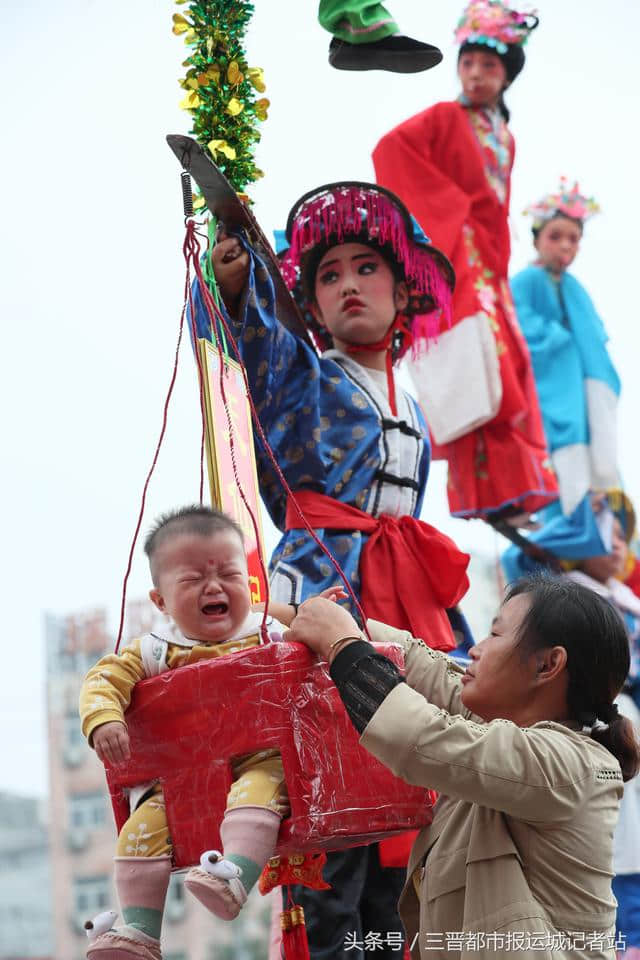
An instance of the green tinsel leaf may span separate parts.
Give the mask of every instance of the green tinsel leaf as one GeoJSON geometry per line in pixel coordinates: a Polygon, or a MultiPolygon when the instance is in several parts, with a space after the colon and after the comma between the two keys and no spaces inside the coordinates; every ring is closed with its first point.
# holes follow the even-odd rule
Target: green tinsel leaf
{"type": "Polygon", "coordinates": [[[254,10],[254,5],[246,0],[190,0],[180,0],[181,13],[193,26],[189,41],[190,53],[183,65],[189,69],[180,84],[188,90],[192,88],[185,83],[208,72],[207,76],[219,75],[219,79],[197,87],[198,106],[189,109],[192,119],[191,133],[206,150],[212,143],[216,162],[238,192],[244,192],[246,185],[263,175],[254,164],[253,149],[261,137],[257,127],[261,120],[256,107],[256,89],[251,81],[244,46],[246,29],[254,10]],[[233,116],[227,111],[230,101],[234,112],[241,103],[242,109],[233,116]],[[235,151],[235,160],[224,155],[235,151]]]}

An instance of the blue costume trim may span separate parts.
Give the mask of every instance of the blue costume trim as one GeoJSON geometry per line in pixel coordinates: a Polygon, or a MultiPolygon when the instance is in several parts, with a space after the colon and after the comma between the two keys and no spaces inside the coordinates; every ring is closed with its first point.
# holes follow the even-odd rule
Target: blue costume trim
{"type": "MultiPolygon", "coordinates": [[[[527,539],[560,559],[576,560],[591,556],[603,555],[608,552],[599,529],[589,496],[585,496],[573,513],[568,517],[560,514],[545,524],[541,529],[530,534],[527,539]]],[[[506,550],[501,559],[507,582],[511,583],[520,577],[544,568],[543,564],[523,552],[521,548],[514,545],[506,550]]]]}

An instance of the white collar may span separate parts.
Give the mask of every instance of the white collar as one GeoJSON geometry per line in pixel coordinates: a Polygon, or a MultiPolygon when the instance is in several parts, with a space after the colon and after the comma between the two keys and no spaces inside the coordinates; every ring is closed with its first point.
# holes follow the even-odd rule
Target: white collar
{"type": "MultiPolygon", "coordinates": [[[[322,358],[332,360],[340,365],[350,377],[375,397],[377,403],[390,413],[388,393],[388,385],[386,372],[364,366],[352,357],[334,348],[323,351],[322,358]]],[[[393,375],[397,398],[397,400],[402,392],[398,387],[395,369],[393,375]]]]}
{"type": "MultiPolygon", "coordinates": [[[[185,648],[192,648],[196,646],[208,646],[202,641],[186,638],[180,631],[173,620],[169,619],[162,632],[153,630],[154,635],[167,642],[185,648]]],[[[255,612],[251,611],[233,636],[222,642],[227,643],[244,639],[260,632],[263,616],[262,612],[255,612]]],[[[269,632],[277,632],[282,633],[286,628],[272,617],[268,615],[266,623],[269,632]]]]}

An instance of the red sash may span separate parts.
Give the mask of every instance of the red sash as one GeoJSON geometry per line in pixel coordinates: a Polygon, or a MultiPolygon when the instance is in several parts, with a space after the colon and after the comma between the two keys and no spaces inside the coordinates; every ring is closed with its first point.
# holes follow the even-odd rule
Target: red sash
{"type": "MultiPolygon", "coordinates": [[[[303,490],[295,492],[296,500],[313,529],[358,530],[370,535],[362,551],[359,568],[361,587],[360,599],[366,616],[398,628],[407,630],[435,650],[450,651],[457,645],[445,610],[456,605],[468,589],[467,567],[470,557],[458,550],[452,540],[431,526],[409,516],[396,518],[386,515],[376,518],[354,507],[314,491],[303,490]]],[[[287,501],[286,530],[304,528],[293,505],[287,501]]]]}

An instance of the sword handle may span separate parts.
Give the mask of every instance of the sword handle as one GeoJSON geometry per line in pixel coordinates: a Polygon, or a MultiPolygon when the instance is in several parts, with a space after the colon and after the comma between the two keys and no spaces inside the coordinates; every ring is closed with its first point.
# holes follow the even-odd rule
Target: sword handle
{"type": "Polygon", "coordinates": [[[180,175],[182,192],[184,216],[185,220],[193,216],[194,212],[193,207],[193,200],[191,178],[190,174],[188,172],[183,170],[180,175]]]}

